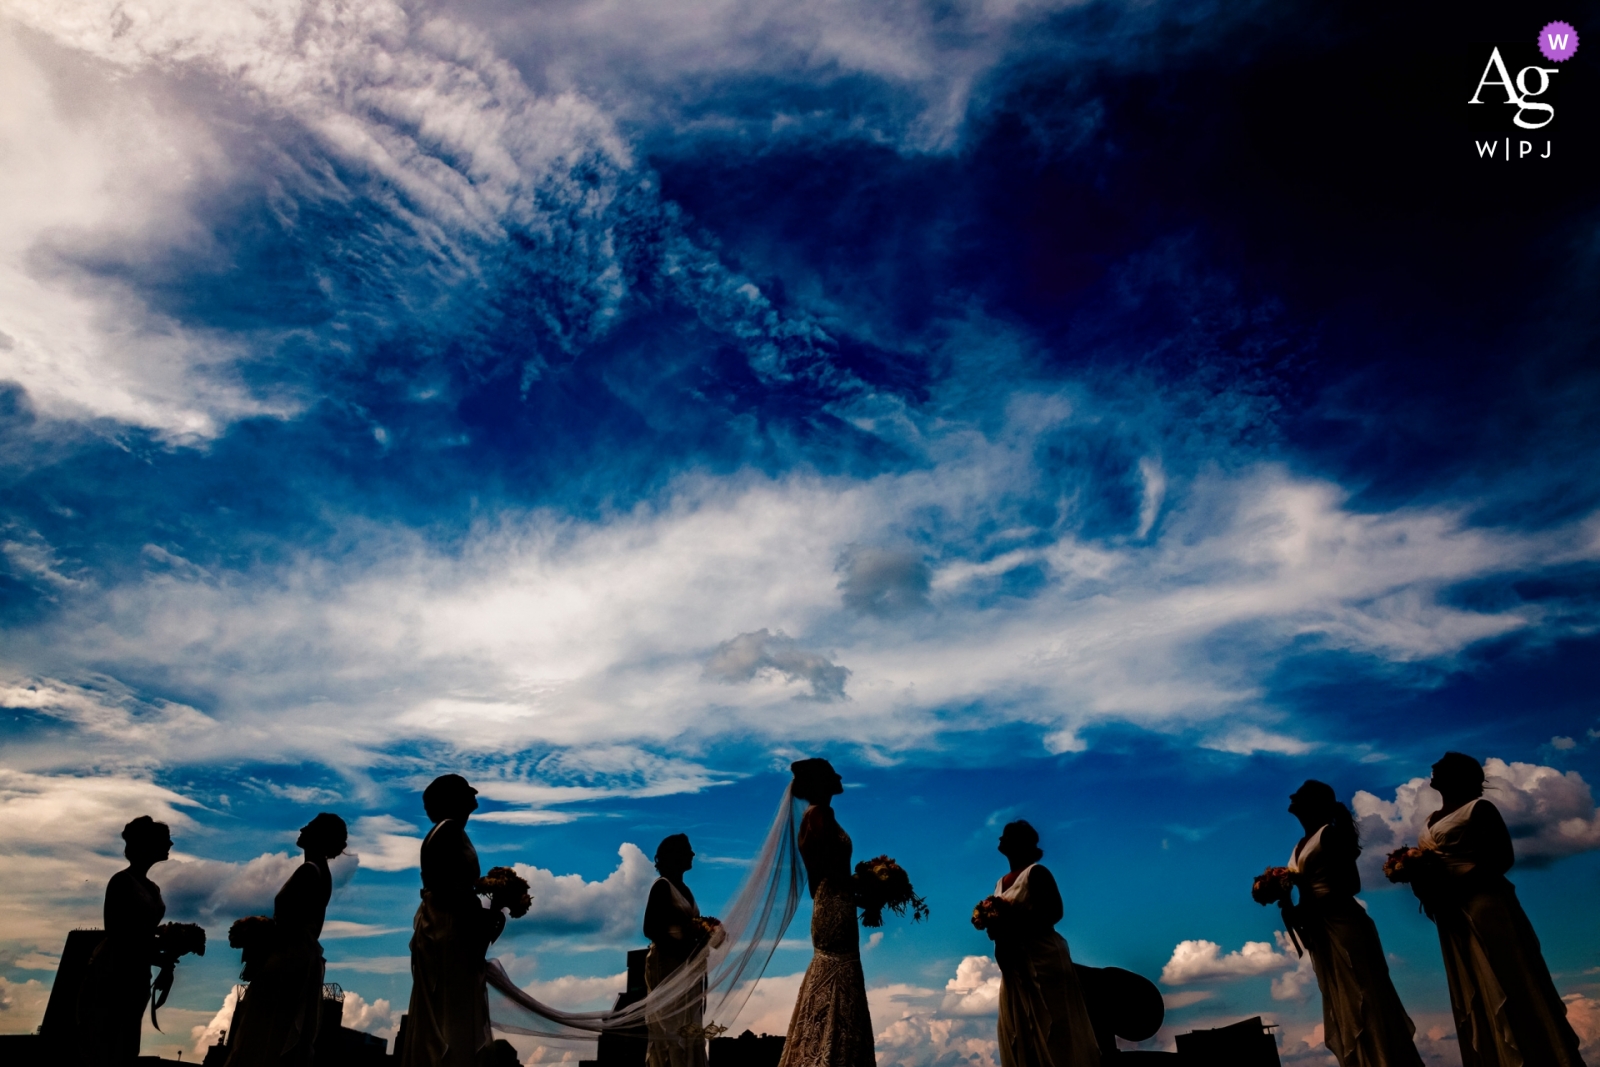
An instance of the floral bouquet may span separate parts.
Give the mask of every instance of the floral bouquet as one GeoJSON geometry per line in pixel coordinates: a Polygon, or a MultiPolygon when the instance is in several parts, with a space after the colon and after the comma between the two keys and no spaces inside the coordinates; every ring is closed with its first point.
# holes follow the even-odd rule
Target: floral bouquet
{"type": "Polygon", "coordinates": [[[156,1013],[158,1008],[166,1003],[174,978],[174,969],[181,956],[191,954],[203,956],[205,952],[206,934],[203,928],[196,924],[172,922],[163,924],[156,929],[157,963],[160,969],[152,984],[155,994],[151,1002],[151,1022],[160,1031],[156,1013]]]}
{"type": "Polygon", "coordinates": [[[507,908],[512,919],[521,918],[530,910],[532,901],[528,883],[511,868],[502,866],[491,868],[475,885],[476,892],[490,897],[490,907],[496,909],[507,908]]]}
{"type": "Polygon", "coordinates": [[[175,961],[183,955],[192,954],[201,956],[205,955],[206,939],[206,932],[199,924],[171,922],[163,924],[157,928],[157,940],[160,954],[175,961]]]}
{"type": "Polygon", "coordinates": [[[1011,903],[1002,897],[990,896],[982,900],[974,907],[971,918],[972,925],[979,930],[993,930],[1001,923],[1011,908],[1011,903]]]}
{"type": "Polygon", "coordinates": [[[692,921],[695,929],[703,942],[707,943],[712,950],[718,948],[726,941],[726,932],[719,919],[709,916],[697,916],[692,921]]]}
{"type": "Polygon", "coordinates": [[[882,911],[886,908],[898,915],[905,915],[907,907],[911,909],[913,921],[921,921],[928,916],[929,910],[925,900],[915,893],[908,875],[892,858],[885,855],[857,863],[853,880],[855,902],[863,911],[861,922],[863,926],[876,927],[883,925],[882,911]]]}
{"type": "Polygon", "coordinates": [[[1294,874],[1286,867],[1277,866],[1268,868],[1254,879],[1251,891],[1252,899],[1263,906],[1275,903],[1290,903],[1292,890],[1294,883],[1294,874]]]}
{"type": "Polygon", "coordinates": [[[1402,846],[1389,853],[1383,865],[1383,872],[1388,881],[1397,884],[1410,884],[1417,878],[1425,862],[1422,851],[1416,847],[1402,846]]]}
{"type": "Polygon", "coordinates": [[[240,950],[242,966],[241,978],[247,982],[253,979],[256,965],[264,962],[271,949],[275,935],[275,920],[268,916],[257,915],[239,919],[230,926],[228,937],[229,947],[240,950]]]}

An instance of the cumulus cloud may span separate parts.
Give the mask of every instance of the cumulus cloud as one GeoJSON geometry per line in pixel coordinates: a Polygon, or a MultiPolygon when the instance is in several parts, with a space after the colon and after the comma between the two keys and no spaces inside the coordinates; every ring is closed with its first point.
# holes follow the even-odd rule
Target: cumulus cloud
{"type": "Polygon", "coordinates": [[[29,1033],[36,1029],[43,1016],[48,1001],[50,989],[36,978],[17,983],[0,976],[0,1032],[11,1033],[29,1033]]]}
{"type": "Polygon", "coordinates": [[[705,665],[706,676],[728,683],[749,683],[765,677],[777,677],[788,683],[808,684],[810,689],[807,699],[826,701],[845,699],[844,686],[851,672],[846,668],[835,664],[825,654],[805,649],[781,631],[774,634],[764,628],[758,631],[742,634],[718,646],[705,665]]]}
{"type": "MultiPolygon", "coordinates": [[[[305,860],[301,856],[280,852],[263,854],[243,864],[183,857],[177,857],[152,869],[151,878],[160,886],[170,919],[195,920],[205,925],[224,924],[249,914],[270,913],[276,893],[305,860]]],[[[335,891],[349,883],[358,866],[358,858],[348,852],[330,861],[335,891]]]]}
{"type": "Polygon", "coordinates": [[[956,1016],[989,1015],[997,1012],[1001,978],[998,966],[992,958],[985,956],[965,956],[958,965],[956,974],[946,982],[945,995],[940,1009],[944,1014],[956,1016]]]}
{"type": "Polygon", "coordinates": [[[0,866],[7,874],[0,886],[0,937],[51,951],[59,951],[63,930],[99,924],[104,883],[126,863],[122,853],[121,827],[140,813],[168,823],[181,846],[195,825],[184,809],[195,807],[193,801],[145,779],[118,773],[91,775],[43,775],[0,767],[0,866]]]}
{"type": "Polygon", "coordinates": [[[1568,1020],[1579,1038],[1581,1054],[1586,1061],[1593,1061],[1600,1057],[1600,1000],[1578,993],[1563,996],[1566,1007],[1568,1020]]]}
{"type": "Polygon", "coordinates": [[[518,863],[514,869],[528,881],[533,900],[532,907],[527,916],[512,924],[510,930],[513,934],[533,931],[598,934],[609,939],[634,934],[638,915],[642,912],[650,886],[657,876],[652,863],[636,845],[625,842],[618,848],[619,864],[605,879],[591,883],[578,874],[557,875],[546,869],[518,863]]]}
{"type": "MultiPolygon", "coordinates": [[[[341,1026],[372,1034],[392,1042],[397,1032],[401,1013],[394,1010],[387,999],[379,998],[369,1003],[356,991],[345,987],[343,994],[341,1026]]],[[[193,1044],[193,1054],[197,1060],[203,1058],[207,1049],[221,1041],[229,1028],[237,1006],[241,986],[236,985],[230,988],[217,1012],[208,1022],[192,1026],[190,1031],[193,1044]]]]}
{"type": "Polygon", "coordinates": [[[612,1007],[618,994],[627,989],[627,972],[612,975],[591,977],[563,976],[547,980],[535,980],[523,986],[524,990],[543,1002],[568,1010],[596,1010],[612,1007]]]}
{"type": "Polygon", "coordinates": [[[1169,985],[1182,985],[1211,980],[1228,980],[1265,975],[1296,968],[1297,960],[1285,934],[1280,931],[1275,933],[1279,947],[1267,942],[1246,942],[1242,948],[1225,954],[1218,943],[1206,940],[1186,940],[1178,943],[1161,973],[1160,982],[1169,985]]]}
{"type": "MultiPolygon", "coordinates": [[[[1512,835],[1517,862],[1523,866],[1543,867],[1561,858],[1600,847],[1600,820],[1589,785],[1578,772],[1490,757],[1485,762],[1485,797],[1498,807],[1512,835]]],[[[1443,801],[1421,776],[1398,786],[1391,801],[1362,790],[1353,795],[1352,806],[1363,838],[1362,874],[1367,883],[1381,886],[1381,865],[1387,852],[1403,844],[1415,844],[1429,816],[1443,801]]]]}

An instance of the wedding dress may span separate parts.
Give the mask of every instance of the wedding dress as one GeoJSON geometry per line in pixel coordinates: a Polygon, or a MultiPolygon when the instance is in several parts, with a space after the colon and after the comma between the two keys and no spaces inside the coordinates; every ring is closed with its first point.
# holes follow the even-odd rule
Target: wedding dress
{"type": "Polygon", "coordinates": [[[740,888],[720,912],[723,938],[699,945],[681,965],[667,973],[642,999],[615,1011],[572,1012],[542,1002],[517,986],[497,960],[489,960],[483,970],[488,988],[490,1021],[496,1031],[574,1042],[591,1041],[600,1033],[609,1031],[648,1032],[649,1020],[698,1011],[708,1026],[733,1024],[786,932],[807,882],[798,849],[792,793],[787,787],[760,851],[740,888]]]}
{"type": "Polygon", "coordinates": [[[1301,902],[1285,914],[1312,959],[1323,1008],[1325,1045],[1343,1067],[1423,1067],[1412,1039],[1415,1029],[1394,988],[1375,924],[1353,896],[1361,887],[1355,864],[1356,848],[1353,838],[1326,824],[1307,837],[1292,853],[1287,867],[1295,873],[1301,902]]]}
{"type": "Polygon", "coordinates": [[[992,894],[1008,903],[1004,921],[993,930],[996,961],[1001,971],[998,1028],[1001,1067],[1100,1067],[1099,1047],[1066,942],[1054,928],[1064,913],[1059,891],[1047,868],[1035,863],[1022,870],[1014,879],[1001,878],[992,894]]]}
{"type": "Polygon", "coordinates": [[[1478,798],[1441,817],[1420,834],[1418,847],[1439,857],[1445,870],[1444,884],[1428,894],[1427,901],[1436,919],[1464,1067],[1582,1067],[1578,1041],[1542,955],[1540,943],[1505,873],[1514,861],[1510,836],[1499,813],[1489,801],[1478,798]]]}
{"type": "Polygon", "coordinates": [[[800,988],[779,1067],[875,1067],[874,1039],[860,958],[857,912],[851,880],[851,839],[838,823],[831,807],[819,805],[807,811],[798,844],[813,888],[812,938],[814,954],[800,988]]]}

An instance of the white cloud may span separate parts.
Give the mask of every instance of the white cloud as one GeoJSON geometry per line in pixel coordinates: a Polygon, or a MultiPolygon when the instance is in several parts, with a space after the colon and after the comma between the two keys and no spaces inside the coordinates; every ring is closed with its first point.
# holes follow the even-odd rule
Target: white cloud
{"type": "MultiPolygon", "coordinates": [[[[238,917],[271,912],[275,895],[292,874],[305,862],[303,857],[280,852],[263,854],[242,864],[174,855],[173,859],[152,869],[150,878],[161,887],[169,918],[176,920],[197,920],[208,926],[218,925],[225,927],[238,917]]],[[[358,865],[357,857],[347,852],[329,863],[335,891],[349,883],[358,865]]]]}
{"type": "Polygon", "coordinates": [[[998,966],[992,958],[985,956],[965,956],[958,965],[956,973],[946,984],[945,995],[940,1009],[943,1014],[958,1016],[993,1014],[997,1012],[1001,978],[998,966]]]}
{"type": "Polygon", "coordinates": [[[523,986],[524,990],[542,1002],[567,1010],[597,1010],[614,1006],[617,995],[627,989],[627,972],[612,975],[591,977],[563,976],[548,980],[536,980],[523,986]]]}
{"type": "Polygon", "coordinates": [[[344,992],[342,1026],[381,1037],[392,1044],[398,1029],[400,1017],[404,1012],[395,1010],[387,999],[379,998],[369,1003],[356,991],[346,988],[344,992]]]}
{"type": "Polygon", "coordinates": [[[358,856],[362,865],[370,869],[381,871],[398,871],[420,866],[420,851],[423,838],[406,832],[419,829],[415,825],[387,814],[359,817],[350,835],[347,853],[358,856]]]}
{"type": "MultiPolygon", "coordinates": [[[[1600,848],[1600,820],[1589,785],[1578,772],[1490,757],[1484,763],[1486,779],[1484,796],[1498,807],[1512,834],[1518,864],[1541,867],[1562,857],[1600,848]]],[[[1351,805],[1361,832],[1364,850],[1361,860],[1363,879],[1368,885],[1382,885],[1381,865],[1386,854],[1402,844],[1415,845],[1428,817],[1443,802],[1425,778],[1418,777],[1398,786],[1391,801],[1361,790],[1354,795],[1351,805]]]]}
{"type": "MultiPolygon", "coordinates": [[[[1272,998],[1276,1000],[1305,1000],[1317,990],[1314,965],[1310,952],[1297,956],[1294,969],[1284,972],[1273,979],[1270,990],[1272,998]]],[[[1277,931],[1274,938],[1287,957],[1294,945],[1283,931],[1277,931]]]]}
{"type": "Polygon", "coordinates": [[[240,986],[236,985],[230,988],[216,1014],[207,1023],[191,1026],[191,1037],[193,1041],[193,1055],[197,1061],[203,1059],[207,1049],[215,1045],[224,1039],[225,1033],[231,1026],[231,1021],[237,1005],[240,986]]]}
{"type": "MultiPolygon", "coordinates": [[[[1279,732],[1259,704],[1262,676],[1290,646],[1340,647],[1382,663],[1448,659],[1478,640],[1525,626],[1524,614],[1465,611],[1438,596],[1454,581],[1591,552],[1581,528],[1526,534],[1469,528],[1457,513],[1434,509],[1371,515],[1347,511],[1336,488],[1268,468],[1196,485],[1153,543],[1106,548],[1064,536],[1007,564],[1040,567],[1049,580],[1033,597],[998,608],[982,597],[985,579],[957,547],[993,513],[994,494],[1015,491],[1034,477],[1031,437],[979,443],[959,435],[940,444],[941,468],[856,482],[798,475],[783,479],[683,480],[666,499],[599,525],[530,512],[481,528],[458,553],[446,554],[391,530],[362,537],[366,557],[301,562],[277,574],[213,581],[161,575],[76,605],[30,641],[49,642],[52,655],[167,673],[193,691],[213,692],[227,741],[250,753],[360,767],[397,738],[437,738],[471,752],[533,745],[636,752],[736,731],[798,743],[823,738],[894,749],[924,744],[938,731],[1030,722],[1057,751],[1080,747],[1083,728],[1110,720],[1198,733],[1204,743],[1230,751],[1306,752],[1315,742],[1279,732]],[[929,514],[939,514],[951,559],[934,564],[930,612],[903,620],[866,619],[839,603],[836,566],[841,551],[929,514]],[[732,633],[761,653],[738,661],[757,677],[780,630],[800,651],[829,648],[849,667],[849,701],[794,703],[795,689],[834,693],[812,672],[836,661],[768,663],[777,683],[729,685],[704,665],[732,656],[732,633]],[[1214,655],[1213,639],[1225,632],[1236,655],[1214,655]]],[[[598,773],[563,795],[536,792],[550,783],[534,772],[491,785],[532,812],[611,789],[598,773]]],[[[662,781],[697,790],[713,779],[700,767],[622,769],[634,791],[662,781]]],[[[553,821],[557,816],[486,814],[492,820],[553,821]]]]}
{"type": "Polygon", "coordinates": [[[1587,1063],[1600,1060],[1600,1000],[1579,993],[1564,995],[1568,1020],[1579,1038],[1581,1055],[1587,1063]]]}
{"type": "Polygon", "coordinates": [[[0,976],[0,1033],[13,1034],[32,1033],[42,1020],[49,996],[50,988],[35,978],[16,983],[0,976]]]}
{"type": "MultiPolygon", "coordinates": [[[[51,952],[60,950],[64,930],[99,924],[105,883],[113,873],[126,866],[120,834],[125,823],[142,813],[169,824],[180,847],[195,825],[183,810],[194,802],[147,780],[118,773],[91,775],[41,775],[0,767],[0,867],[7,875],[0,883],[0,939],[17,941],[51,952]]],[[[159,865],[152,876],[159,882],[159,865]]]]}
{"type": "Polygon", "coordinates": [[[380,925],[338,920],[326,920],[320,936],[321,941],[356,939],[379,936],[403,931],[406,927],[380,925]]]}
{"type": "Polygon", "coordinates": [[[1178,943],[1161,973],[1160,982],[1169,985],[1185,985],[1206,980],[1226,980],[1263,975],[1296,968],[1297,960],[1283,932],[1276,932],[1279,943],[1287,951],[1281,951],[1268,942],[1246,942],[1241,949],[1223,955],[1221,945],[1207,940],[1186,940],[1178,943]]]}
{"type": "Polygon", "coordinates": [[[652,863],[636,845],[625,842],[618,848],[619,862],[617,868],[601,881],[589,882],[577,874],[557,875],[548,870],[518,863],[514,869],[528,881],[533,900],[528,916],[511,922],[507,932],[533,931],[598,933],[609,938],[637,934],[636,925],[651,886],[657,876],[652,863]]]}
{"type": "MultiPolygon", "coordinates": [[[[915,151],[948,147],[959,133],[975,86],[1006,53],[1028,39],[1025,28],[1082,0],[966,0],[936,5],[904,0],[867,6],[824,2],[785,4],[772,0],[669,0],[643,7],[618,5],[601,0],[570,0],[562,3],[515,7],[461,4],[463,15],[493,26],[525,67],[546,83],[578,86],[638,122],[667,121],[694,128],[727,129],[739,121],[738,110],[695,120],[706,108],[704,85],[736,86],[741,79],[780,79],[816,90],[866,77],[894,96],[882,116],[830,116],[829,132],[842,128],[859,137],[898,142],[915,151]]],[[[814,104],[761,111],[751,123],[763,134],[807,129],[814,104]]]]}

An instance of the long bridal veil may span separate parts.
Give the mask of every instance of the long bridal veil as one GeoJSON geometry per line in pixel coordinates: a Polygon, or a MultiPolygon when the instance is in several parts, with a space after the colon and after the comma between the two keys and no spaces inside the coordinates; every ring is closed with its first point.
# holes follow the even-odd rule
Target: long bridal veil
{"type": "Polygon", "coordinates": [[[805,871],[798,851],[794,801],[787,787],[761,850],[744,882],[721,914],[723,936],[715,948],[708,943],[641,1000],[616,1011],[569,1012],[544,1004],[517,987],[496,959],[487,962],[491,1025],[497,1030],[513,1034],[572,1039],[592,1038],[602,1031],[645,1028],[647,1016],[675,1015],[704,997],[706,1023],[731,1024],[745,1004],[792,920],[805,887],[805,871]]]}

